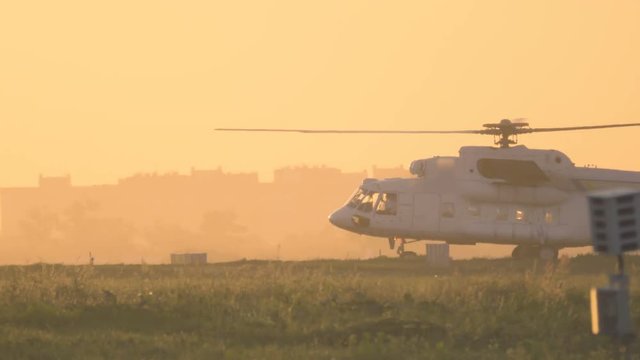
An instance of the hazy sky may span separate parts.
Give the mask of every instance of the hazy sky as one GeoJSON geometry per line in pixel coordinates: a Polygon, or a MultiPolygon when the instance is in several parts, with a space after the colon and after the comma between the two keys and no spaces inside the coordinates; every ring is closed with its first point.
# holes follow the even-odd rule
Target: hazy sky
{"type": "MultiPolygon", "coordinates": [[[[264,176],[276,167],[309,163],[361,170],[375,164],[386,166],[405,164],[416,158],[455,154],[461,144],[488,145],[493,139],[466,135],[450,136],[293,135],[213,133],[214,127],[275,127],[401,129],[469,129],[507,117],[527,117],[532,125],[541,127],[640,121],[640,1],[633,1],[305,1],[295,0],[251,1],[22,1],[3,1],[0,6],[0,186],[35,184],[38,174],[57,175],[71,173],[76,184],[104,183],[140,171],[188,171],[191,166],[210,169],[219,165],[231,171],[259,170],[264,176]]],[[[520,138],[530,147],[555,148],[566,152],[577,164],[594,163],[601,166],[640,170],[637,146],[640,128],[524,136],[520,138]]]]}

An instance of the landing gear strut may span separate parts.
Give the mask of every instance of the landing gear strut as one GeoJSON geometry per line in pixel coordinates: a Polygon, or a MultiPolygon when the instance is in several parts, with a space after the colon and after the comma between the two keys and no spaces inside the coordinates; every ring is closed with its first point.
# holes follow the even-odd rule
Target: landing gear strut
{"type": "Polygon", "coordinates": [[[538,258],[542,260],[553,260],[557,259],[558,253],[558,249],[554,247],[543,245],[519,245],[514,248],[512,253],[512,257],[516,259],[531,258],[538,258]]]}
{"type": "Polygon", "coordinates": [[[411,251],[405,251],[405,244],[407,243],[406,239],[398,237],[389,237],[388,240],[389,242],[389,246],[392,250],[397,246],[396,252],[400,257],[416,255],[416,253],[411,251]]]}
{"type": "Polygon", "coordinates": [[[399,242],[398,246],[397,251],[396,249],[397,254],[401,256],[404,252],[404,246],[406,242],[404,238],[394,237],[389,237],[388,239],[390,248],[392,251],[395,247],[397,242],[398,244],[399,242]]]}
{"type": "Polygon", "coordinates": [[[405,239],[401,238],[399,239],[398,239],[400,243],[397,250],[397,254],[400,256],[402,256],[404,254],[405,250],[405,243],[406,243],[405,239]]]}

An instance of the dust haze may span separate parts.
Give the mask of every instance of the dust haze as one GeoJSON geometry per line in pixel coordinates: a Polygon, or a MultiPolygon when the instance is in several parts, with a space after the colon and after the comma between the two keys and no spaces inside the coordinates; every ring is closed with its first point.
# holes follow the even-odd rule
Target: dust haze
{"type": "MultiPolygon", "coordinates": [[[[209,170],[193,169],[190,173],[140,174],[121,179],[115,184],[74,187],[71,176],[57,177],[40,176],[37,186],[0,189],[2,235],[0,260],[4,263],[58,262],[69,263],[88,263],[91,255],[97,263],[167,263],[171,253],[207,252],[209,261],[226,261],[242,259],[271,259],[292,260],[326,258],[360,259],[395,253],[387,248],[386,239],[355,235],[331,226],[327,220],[329,214],[344,203],[364,178],[371,176],[379,178],[409,176],[408,171],[401,166],[390,168],[373,167],[370,171],[344,172],[336,168],[301,166],[277,169],[271,182],[260,182],[257,173],[228,173],[221,169],[209,170]]],[[[485,246],[479,250],[466,246],[454,252],[455,256],[507,255],[509,247],[485,246]]],[[[421,251],[423,246],[416,244],[414,249],[421,251]]]]}

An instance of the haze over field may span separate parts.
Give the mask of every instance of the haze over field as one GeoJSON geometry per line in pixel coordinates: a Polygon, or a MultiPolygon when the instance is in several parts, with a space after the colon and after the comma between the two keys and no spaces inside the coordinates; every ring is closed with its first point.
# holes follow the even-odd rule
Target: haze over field
{"type": "MultiPolygon", "coordinates": [[[[348,171],[361,171],[373,164],[388,167],[435,155],[455,155],[461,145],[489,145],[492,138],[462,135],[440,136],[252,134],[214,133],[213,127],[261,127],[466,130],[505,118],[527,117],[534,127],[568,126],[640,121],[640,3],[636,1],[540,1],[523,3],[510,1],[407,2],[335,1],[218,1],[111,1],[107,3],[62,0],[58,1],[4,1],[0,7],[0,187],[35,186],[39,175],[72,175],[76,185],[108,184],[136,173],[161,173],[222,167],[230,172],[258,172],[261,180],[270,181],[274,169],[288,166],[324,164],[348,171]]],[[[555,148],[568,154],[576,164],[639,170],[640,162],[628,153],[634,149],[640,129],[609,130],[523,136],[520,140],[532,148],[555,148]]]]}
{"type": "MultiPolygon", "coordinates": [[[[220,170],[193,170],[188,174],[141,174],[121,179],[117,183],[88,186],[75,186],[70,177],[40,177],[38,187],[0,188],[1,220],[0,263],[64,262],[70,264],[87,263],[92,256],[96,263],[167,263],[171,253],[206,252],[210,262],[228,261],[246,258],[292,260],[327,258],[364,259],[385,255],[396,256],[395,251],[389,249],[386,239],[358,235],[341,230],[329,224],[327,216],[346,201],[348,195],[367,175],[381,178],[408,175],[406,169],[393,168],[347,173],[333,168],[321,167],[313,168],[281,168],[274,172],[274,182],[259,182],[256,173],[232,174],[220,170]]],[[[493,257],[509,255],[511,246],[484,245],[480,246],[453,246],[452,257],[461,258],[485,256],[493,257]]],[[[424,243],[407,245],[407,250],[424,252],[424,243]]]]}

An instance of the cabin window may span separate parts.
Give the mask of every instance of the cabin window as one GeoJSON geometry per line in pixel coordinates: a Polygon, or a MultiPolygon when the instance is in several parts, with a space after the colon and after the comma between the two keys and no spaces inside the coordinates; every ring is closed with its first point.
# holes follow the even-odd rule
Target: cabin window
{"type": "Polygon", "coordinates": [[[507,221],[509,216],[508,215],[508,211],[506,208],[502,207],[497,207],[496,210],[496,220],[503,221],[507,221]]]}
{"type": "Polygon", "coordinates": [[[445,218],[453,218],[455,215],[455,208],[453,203],[448,202],[444,202],[443,204],[442,202],[442,207],[441,216],[445,218]]]}
{"type": "Polygon", "coordinates": [[[526,215],[524,210],[520,209],[517,209],[515,212],[515,219],[518,221],[523,221],[526,219],[526,215]]]}
{"type": "Polygon", "coordinates": [[[377,206],[376,210],[376,214],[387,215],[396,215],[397,211],[397,194],[393,193],[382,193],[380,196],[380,200],[377,206]]]}
{"type": "Polygon", "coordinates": [[[467,209],[468,209],[469,214],[472,216],[480,216],[481,213],[480,208],[479,206],[473,205],[469,205],[467,209]]]}
{"type": "Polygon", "coordinates": [[[550,224],[552,224],[554,220],[553,212],[550,210],[546,210],[545,213],[544,217],[545,223],[550,224]]]}

